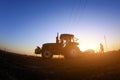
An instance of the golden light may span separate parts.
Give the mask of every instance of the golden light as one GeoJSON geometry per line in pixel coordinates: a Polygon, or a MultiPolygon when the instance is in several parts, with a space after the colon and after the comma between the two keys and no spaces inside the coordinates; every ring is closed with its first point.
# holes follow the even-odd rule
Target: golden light
{"type": "Polygon", "coordinates": [[[99,44],[91,43],[79,43],[81,44],[77,47],[79,47],[81,51],[85,51],[91,49],[95,51],[96,52],[100,51],[99,50],[99,44]]]}

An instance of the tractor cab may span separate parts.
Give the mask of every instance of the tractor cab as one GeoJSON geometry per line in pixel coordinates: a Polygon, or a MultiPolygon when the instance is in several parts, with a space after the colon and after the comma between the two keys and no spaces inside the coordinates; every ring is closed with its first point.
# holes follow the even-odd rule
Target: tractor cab
{"type": "Polygon", "coordinates": [[[71,34],[61,34],[60,36],[60,40],[58,39],[58,35],[57,33],[56,42],[57,43],[64,45],[62,46],[64,47],[69,44],[70,46],[70,44],[74,45],[78,45],[79,44],[75,41],[79,40],[73,36],[75,35],[71,34]]]}
{"type": "Polygon", "coordinates": [[[61,42],[64,41],[68,43],[69,42],[74,42],[74,35],[70,34],[61,34],[60,36],[60,40],[61,42]]]}

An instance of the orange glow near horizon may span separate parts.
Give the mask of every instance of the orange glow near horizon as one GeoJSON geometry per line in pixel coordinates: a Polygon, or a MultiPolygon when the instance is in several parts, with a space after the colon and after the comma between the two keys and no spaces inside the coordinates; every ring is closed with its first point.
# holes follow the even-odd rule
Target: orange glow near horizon
{"type": "Polygon", "coordinates": [[[91,49],[95,51],[96,52],[100,51],[99,50],[99,46],[95,44],[83,44],[85,45],[82,44],[77,47],[79,47],[81,51],[85,51],[89,49],[91,49]]]}

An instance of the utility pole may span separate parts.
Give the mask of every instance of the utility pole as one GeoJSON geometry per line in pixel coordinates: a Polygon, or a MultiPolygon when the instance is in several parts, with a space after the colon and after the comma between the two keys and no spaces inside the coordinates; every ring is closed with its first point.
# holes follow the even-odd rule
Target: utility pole
{"type": "Polygon", "coordinates": [[[107,47],[106,36],[104,34],[104,38],[106,47],[106,51],[107,51],[107,47]]]}

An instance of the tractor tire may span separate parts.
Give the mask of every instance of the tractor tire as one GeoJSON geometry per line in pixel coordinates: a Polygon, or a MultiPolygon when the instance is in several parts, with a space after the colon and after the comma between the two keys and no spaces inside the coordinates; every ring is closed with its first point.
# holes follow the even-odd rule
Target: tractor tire
{"type": "Polygon", "coordinates": [[[42,58],[47,59],[51,59],[53,57],[53,53],[52,53],[48,50],[46,50],[42,52],[42,58]]]}
{"type": "Polygon", "coordinates": [[[68,59],[72,59],[70,58],[74,59],[79,57],[80,49],[76,46],[70,46],[66,48],[65,47],[65,52],[64,57],[68,59]]]}

